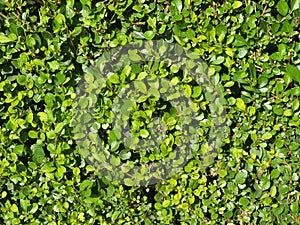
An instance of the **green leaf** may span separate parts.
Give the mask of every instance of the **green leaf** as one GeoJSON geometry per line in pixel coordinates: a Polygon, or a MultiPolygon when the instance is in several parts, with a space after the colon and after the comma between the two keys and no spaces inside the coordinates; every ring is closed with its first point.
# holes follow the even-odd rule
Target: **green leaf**
{"type": "Polygon", "coordinates": [[[116,219],[117,219],[120,213],[119,211],[115,211],[113,214],[111,219],[113,223],[116,219]]]}
{"type": "Polygon", "coordinates": [[[137,50],[128,50],[128,52],[130,60],[135,61],[140,61],[142,58],[137,54],[137,50]]]}
{"type": "Polygon", "coordinates": [[[224,62],[225,58],[222,56],[218,56],[213,62],[212,60],[212,64],[217,65],[222,64],[224,62]]]}
{"type": "Polygon", "coordinates": [[[130,150],[129,152],[127,152],[124,150],[123,149],[120,153],[120,157],[122,160],[126,160],[130,159],[131,155],[131,154],[130,150]]]}
{"type": "Polygon", "coordinates": [[[23,145],[18,145],[14,147],[14,153],[16,153],[18,155],[22,155],[25,150],[25,149],[23,145]]]}
{"type": "Polygon", "coordinates": [[[20,199],[20,205],[22,209],[26,212],[27,212],[27,204],[26,200],[22,199],[20,199]]]}
{"type": "Polygon", "coordinates": [[[76,168],[72,168],[74,169],[72,170],[74,175],[77,176],[80,174],[80,169],[78,167],[74,167],[76,168]]]}
{"type": "Polygon", "coordinates": [[[236,1],[232,4],[232,8],[235,9],[236,9],[242,6],[244,4],[240,1],[236,1]]]}
{"type": "Polygon", "coordinates": [[[31,210],[30,211],[31,214],[33,214],[37,211],[39,207],[37,203],[33,203],[32,206],[31,210]]]}
{"type": "Polygon", "coordinates": [[[80,190],[81,192],[85,190],[89,189],[93,186],[93,182],[90,180],[84,180],[80,185],[80,190]]]}
{"type": "Polygon", "coordinates": [[[259,86],[260,88],[266,86],[268,83],[268,78],[265,76],[259,76],[258,81],[259,86]]]}
{"type": "Polygon", "coordinates": [[[273,135],[269,132],[265,132],[262,136],[262,140],[267,140],[271,139],[273,135]]]}
{"type": "Polygon", "coordinates": [[[110,163],[114,166],[119,166],[121,162],[120,158],[118,157],[114,157],[116,156],[112,155],[110,161],[110,163]]]}
{"type": "Polygon", "coordinates": [[[112,39],[114,40],[110,41],[109,46],[113,48],[117,47],[119,43],[118,39],[112,39]]]}
{"type": "Polygon", "coordinates": [[[144,33],[144,37],[148,40],[152,40],[155,36],[155,32],[151,30],[150,30],[148,31],[147,31],[144,33]]]}
{"type": "Polygon", "coordinates": [[[270,189],[270,195],[271,197],[275,197],[277,192],[277,190],[276,186],[272,186],[270,189]]]}
{"type": "Polygon", "coordinates": [[[192,97],[195,98],[197,98],[201,95],[202,91],[202,87],[198,86],[194,86],[193,89],[192,97]]]}
{"type": "Polygon", "coordinates": [[[271,204],[272,200],[272,198],[270,197],[265,197],[267,198],[263,199],[263,202],[264,206],[269,206],[271,204]]]}
{"type": "Polygon", "coordinates": [[[291,82],[293,78],[292,75],[292,74],[286,72],[284,75],[284,81],[287,87],[291,82]]]}
{"type": "Polygon", "coordinates": [[[46,134],[47,138],[51,139],[55,139],[56,136],[54,131],[52,129],[50,132],[49,130],[46,134]]]}
{"type": "Polygon", "coordinates": [[[284,184],[280,184],[282,185],[279,185],[278,190],[279,194],[283,195],[287,193],[289,190],[290,189],[288,185],[284,184]]]}
{"type": "Polygon", "coordinates": [[[143,33],[142,32],[134,31],[131,33],[132,37],[139,39],[144,39],[145,38],[143,33]]]}
{"type": "Polygon", "coordinates": [[[50,66],[51,71],[53,71],[53,72],[59,69],[60,67],[60,65],[58,61],[56,60],[48,62],[49,68],[50,66]]]}
{"type": "Polygon", "coordinates": [[[33,158],[34,162],[38,163],[36,164],[40,164],[44,161],[45,157],[45,154],[42,146],[37,144],[33,144],[35,145],[32,145],[31,149],[33,150],[33,158]]]}
{"type": "Polygon", "coordinates": [[[224,86],[225,87],[231,87],[236,83],[233,81],[229,81],[225,83],[224,86]]]}
{"type": "Polygon", "coordinates": [[[227,32],[227,27],[221,24],[220,24],[216,26],[216,32],[219,37],[218,40],[219,41],[221,42],[225,37],[227,32]]]}
{"type": "Polygon", "coordinates": [[[5,5],[6,6],[8,2],[9,1],[1,0],[0,0],[0,4],[3,5],[5,5]]]}
{"type": "Polygon", "coordinates": [[[276,217],[280,215],[283,211],[284,209],[284,205],[280,205],[279,207],[275,208],[272,209],[273,212],[276,217]]]}
{"type": "Polygon", "coordinates": [[[80,2],[84,5],[90,4],[90,0],[80,0],[80,2]]]}
{"type": "Polygon", "coordinates": [[[274,169],[273,171],[272,169],[271,176],[272,179],[277,179],[280,175],[280,171],[278,169],[274,169]]]}
{"type": "Polygon", "coordinates": [[[53,103],[55,102],[55,95],[51,93],[47,93],[44,98],[46,105],[50,107],[50,108],[53,107],[53,103]]]}
{"type": "Polygon", "coordinates": [[[68,0],[66,1],[68,6],[71,8],[73,8],[74,4],[74,1],[76,0],[68,0]]]}
{"type": "Polygon", "coordinates": [[[58,74],[57,72],[55,79],[56,77],[55,82],[57,85],[64,83],[62,82],[65,82],[66,78],[65,74],[60,72],[58,74]]]}
{"type": "MultiPolygon", "coordinates": [[[[88,101],[87,97],[84,96],[80,98],[78,102],[78,105],[82,108],[86,108],[88,106],[89,102],[89,99],[88,101]]],[[[46,117],[47,119],[47,115],[46,113],[46,117]]]]}
{"type": "Polygon", "coordinates": [[[292,109],[295,111],[299,110],[298,109],[300,104],[298,99],[295,99],[292,104],[292,109]]]}
{"type": "Polygon", "coordinates": [[[30,49],[30,47],[34,47],[36,43],[35,39],[32,37],[28,37],[26,40],[26,44],[30,49]]]}
{"type": "Polygon", "coordinates": [[[286,1],[284,0],[280,0],[277,4],[276,6],[277,10],[282,16],[286,16],[289,10],[289,7],[286,1]]]}
{"type": "Polygon", "coordinates": [[[234,39],[233,45],[237,47],[239,47],[247,45],[247,44],[246,40],[240,35],[236,34],[234,36],[235,41],[234,39]]]}
{"type": "Polygon", "coordinates": [[[154,29],[156,29],[156,18],[154,17],[155,18],[148,17],[147,21],[148,25],[154,29]]]}
{"type": "Polygon", "coordinates": [[[177,64],[173,64],[172,66],[171,64],[170,71],[172,73],[177,73],[178,72],[180,68],[177,64]]]}
{"type": "Polygon", "coordinates": [[[298,213],[299,211],[299,202],[295,201],[297,202],[293,202],[290,207],[293,214],[294,213],[298,213]]]}
{"type": "Polygon", "coordinates": [[[241,98],[237,98],[236,101],[236,105],[240,110],[245,111],[246,111],[246,106],[244,102],[241,98]]]}
{"type": "Polygon", "coordinates": [[[37,138],[38,138],[38,133],[36,131],[32,130],[31,129],[28,133],[28,135],[29,137],[34,139],[37,138]]]}
{"type": "Polygon", "coordinates": [[[109,81],[114,84],[119,84],[120,82],[119,75],[117,74],[113,74],[109,77],[109,81]]]}
{"type": "Polygon", "coordinates": [[[94,76],[90,73],[88,73],[84,75],[84,77],[85,81],[89,83],[93,83],[94,81],[94,76]]]}
{"type": "Polygon", "coordinates": [[[54,132],[56,133],[60,133],[63,128],[65,125],[65,123],[63,122],[61,122],[55,125],[55,129],[54,132]]]}
{"type": "Polygon", "coordinates": [[[155,88],[151,87],[148,91],[148,92],[151,96],[160,97],[160,92],[155,88]]]}
{"type": "Polygon", "coordinates": [[[289,117],[293,115],[293,113],[292,109],[286,109],[288,110],[284,110],[284,116],[285,116],[289,117]]]}
{"type": "Polygon", "coordinates": [[[145,94],[147,94],[147,88],[143,81],[138,80],[134,82],[134,85],[137,90],[145,94]]]}
{"type": "Polygon", "coordinates": [[[64,15],[60,13],[58,14],[54,17],[53,24],[53,29],[54,33],[60,32],[59,31],[64,29],[65,27],[66,20],[64,15]]]}
{"type": "Polygon", "coordinates": [[[299,9],[300,3],[300,1],[298,0],[292,0],[290,4],[291,8],[291,10],[294,10],[292,11],[299,9]]]}
{"type": "Polygon", "coordinates": [[[194,30],[190,29],[188,29],[186,33],[187,38],[191,39],[195,38],[196,35],[194,30]]]}
{"type": "Polygon", "coordinates": [[[8,37],[2,33],[0,33],[0,44],[3,43],[7,43],[15,41],[16,39],[9,37],[8,37]]]}
{"type": "Polygon", "coordinates": [[[18,212],[19,210],[17,205],[15,204],[13,204],[10,209],[12,212],[18,212]]]}
{"type": "Polygon", "coordinates": [[[300,83],[300,71],[296,66],[289,64],[286,67],[286,71],[285,75],[289,77],[289,78],[294,80],[295,81],[300,83]]]}
{"type": "Polygon", "coordinates": [[[220,177],[225,177],[227,174],[227,170],[221,169],[223,170],[219,170],[218,173],[220,177]]]}
{"type": "Polygon", "coordinates": [[[135,183],[132,179],[128,178],[125,178],[124,181],[125,185],[128,186],[134,186],[135,184],[135,183]]]}
{"type": "Polygon", "coordinates": [[[139,135],[143,138],[147,138],[149,136],[149,132],[145,129],[141,129],[139,133],[139,135]]]}
{"type": "Polygon", "coordinates": [[[175,5],[179,12],[181,12],[182,8],[183,4],[182,6],[182,1],[180,0],[172,0],[172,3],[175,5]]]}
{"type": "Polygon", "coordinates": [[[169,117],[167,120],[167,124],[168,126],[172,126],[176,124],[177,122],[175,118],[173,117],[169,117]]]}
{"type": "Polygon", "coordinates": [[[114,192],[115,192],[115,188],[114,187],[110,185],[109,187],[108,185],[107,192],[108,196],[113,196],[114,192]]]}
{"type": "Polygon", "coordinates": [[[238,57],[240,58],[244,58],[245,56],[248,52],[248,50],[244,48],[239,48],[238,52],[239,51],[238,57]]]}
{"type": "Polygon", "coordinates": [[[46,173],[50,173],[56,170],[56,167],[55,167],[50,164],[45,164],[41,169],[42,172],[46,173]]]}
{"type": "Polygon", "coordinates": [[[244,197],[242,197],[239,199],[239,203],[244,207],[248,206],[249,202],[248,198],[244,197]]]}
{"type": "Polygon", "coordinates": [[[243,171],[239,171],[236,176],[235,179],[238,184],[243,184],[246,180],[248,174],[246,170],[241,170],[243,171]]]}
{"type": "Polygon", "coordinates": [[[23,85],[27,84],[26,83],[26,79],[27,80],[25,75],[19,75],[17,78],[17,80],[18,84],[23,85]]]}

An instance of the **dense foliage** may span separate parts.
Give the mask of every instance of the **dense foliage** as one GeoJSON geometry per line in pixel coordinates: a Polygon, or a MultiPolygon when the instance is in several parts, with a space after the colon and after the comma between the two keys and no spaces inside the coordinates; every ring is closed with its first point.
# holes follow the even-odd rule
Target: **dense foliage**
{"type": "MultiPolygon", "coordinates": [[[[30,0],[0,0],[0,206],[0,224],[9,224],[160,224],[300,224],[299,204],[300,200],[299,172],[300,158],[299,98],[300,92],[300,52],[299,33],[300,15],[299,0],[222,1],[160,0],[97,1],[85,0],[34,1],[30,0]],[[199,166],[202,148],[184,167],[181,171],[170,178],[156,184],[145,186],[136,186],[129,180],[124,185],[107,179],[85,160],[76,144],[72,125],[73,109],[76,104],[76,87],[85,73],[83,68],[93,65],[104,52],[139,40],[162,40],[179,45],[198,54],[209,66],[209,74],[221,87],[226,103],[228,136],[224,138],[214,161],[204,170],[199,166]]],[[[146,138],[149,134],[149,122],[155,113],[169,124],[168,139],[156,153],[132,153],[119,143],[112,144],[115,137],[109,131],[112,103],[122,84],[147,76],[146,70],[153,69],[152,75],[163,76],[182,86],[191,97],[204,117],[210,116],[205,95],[189,80],[185,80],[176,66],[169,68],[159,64],[150,66],[146,62],[145,66],[125,68],[110,78],[99,99],[96,118],[101,126],[96,128],[115,154],[114,164],[133,158],[144,163],[161,159],[167,155],[176,141],[176,114],[169,104],[156,98],[138,100],[136,110],[130,121],[137,135],[146,138]]],[[[209,129],[208,123],[203,121],[200,139],[205,140],[209,129]]],[[[147,92],[141,82],[135,84],[143,91],[147,92]]]]}

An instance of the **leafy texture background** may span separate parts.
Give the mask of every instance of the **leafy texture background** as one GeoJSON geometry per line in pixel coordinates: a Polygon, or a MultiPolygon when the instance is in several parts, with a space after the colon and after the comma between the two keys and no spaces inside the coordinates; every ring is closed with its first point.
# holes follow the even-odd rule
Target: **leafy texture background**
{"type": "MultiPolygon", "coordinates": [[[[300,136],[299,103],[300,87],[299,0],[221,1],[162,0],[152,1],[145,0],[111,1],[70,0],[52,1],[11,0],[0,2],[0,201],[0,224],[7,224],[160,224],[299,224],[299,208],[300,196],[299,178],[300,136]],[[225,140],[215,161],[205,171],[198,168],[199,159],[195,158],[186,165],[181,173],[163,182],[146,187],[133,187],[110,182],[97,173],[94,168],[86,163],[76,146],[71,127],[72,109],[76,95],[75,88],[83,74],[82,67],[91,65],[104,51],[142,39],[163,39],[194,51],[210,66],[209,74],[221,85],[226,99],[228,127],[231,133],[225,140]]],[[[121,77],[115,76],[108,87],[99,108],[108,109],[121,77]]],[[[187,83],[186,90],[191,90],[204,112],[206,107],[201,92],[187,83]]],[[[132,80],[143,71],[133,67],[132,72],[122,72],[132,80]]],[[[99,119],[111,118],[107,109],[104,115],[100,110],[99,119]]],[[[168,75],[179,76],[175,67],[168,75]]],[[[204,123],[202,132],[205,139],[206,128],[204,123]]],[[[128,158],[127,152],[122,153],[124,160],[128,158]]],[[[107,136],[104,128],[99,135],[107,136]]],[[[148,117],[141,112],[137,117],[148,117]]],[[[147,136],[146,130],[140,134],[147,136]]],[[[166,72],[161,68],[160,73],[166,72]]]]}

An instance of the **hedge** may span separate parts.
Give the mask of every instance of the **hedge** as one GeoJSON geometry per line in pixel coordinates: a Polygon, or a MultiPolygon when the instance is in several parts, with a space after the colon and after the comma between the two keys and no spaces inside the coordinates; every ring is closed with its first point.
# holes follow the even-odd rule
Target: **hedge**
{"type": "MultiPolygon", "coordinates": [[[[234,225],[241,224],[300,224],[299,204],[300,200],[299,172],[300,152],[299,100],[300,90],[300,54],[299,31],[300,17],[299,0],[220,1],[184,0],[130,0],[124,1],[54,0],[0,0],[0,214],[0,224],[128,224],[179,224],[183,225],[214,224],[234,225]],[[129,64],[113,72],[108,80],[102,81],[103,88],[87,99],[80,100],[78,88],[84,79],[88,91],[97,88],[94,81],[98,80],[101,56],[111,60],[109,53],[132,44],[151,43],[160,41],[202,59],[209,66],[205,70],[210,82],[220,90],[226,113],[220,127],[224,135],[213,159],[205,167],[201,166],[208,146],[204,144],[209,138],[213,120],[212,101],[219,110],[221,104],[209,95],[216,91],[206,92],[176,64],[171,65],[158,61],[144,61],[139,65],[133,62],[141,53],[129,48],[129,64]],[[77,142],[84,136],[88,136],[83,145],[93,143],[95,136],[99,136],[107,154],[111,155],[109,163],[117,167],[121,162],[125,165],[147,165],[171,157],[176,147],[193,136],[198,135],[192,156],[171,176],[153,182],[149,180],[142,184],[123,175],[123,183],[116,180],[112,170],[104,172],[88,159],[88,154],[97,154],[97,150],[86,152],[77,142]],[[175,88],[174,96],[180,88],[191,101],[196,116],[187,121],[197,119],[198,130],[190,130],[191,134],[181,140],[183,123],[178,117],[176,107],[162,98],[164,82],[156,84],[155,77],[175,88]],[[130,126],[133,136],[124,144],[117,133],[111,132],[114,119],[128,110],[126,125],[130,126]],[[88,122],[92,119],[84,113],[77,117],[76,110],[78,106],[88,107],[89,101],[95,101],[93,134],[79,131],[82,127],[76,125],[76,120],[88,122]],[[158,133],[158,124],[165,124],[161,132],[166,134],[156,138],[161,142],[155,149],[147,150],[148,141],[138,151],[131,146],[137,143],[136,139],[145,140],[154,133],[158,133]],[[113,100],[122,94],[130,100],[128,108],[115,106],[113,100]],[[144,97],[133,101],[131,95],[137,89],[144,97]],[[134,84],[128,92],[122,92],[130,83],[134,84]],[[153,80],[153,86],[144,82],[145,78],[153,80]]],[[[104,162],[103,153],[98,157],[104,162]]],[[[191,145],[185,145],[189,152],[191,145]]]]}

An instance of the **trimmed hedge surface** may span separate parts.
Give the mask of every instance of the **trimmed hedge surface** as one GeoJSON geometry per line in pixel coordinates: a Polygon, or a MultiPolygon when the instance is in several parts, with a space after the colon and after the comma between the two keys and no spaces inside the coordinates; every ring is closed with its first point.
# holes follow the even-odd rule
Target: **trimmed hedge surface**
{"type": "MultiPolygon", "coordinates": [[[[299,204],[300,200],[299,172],[300,152],[299,100],[300,90],[300,54],[299,31],[300,17],[299,0],[222,1],[162,0],[151,1],[143,0],[114,1],[68,0],[51,1],[37,0],[0,0],[0,204],[0,224],[7,224],[163,224],[222,224],[226,225],[249,224],[300,224],[299,204]],[[170,43],[178,44],[187,50],[196,52],[209,66],[208,74],[221,86],[226,103],[228,136],[224,140],[216,158],[210,166],[203,170],[199,165],[203,148],[186,164],[181,172],[159,183],[142,187],[119,184],[103,177],[93,166],[88,164],[80,153],[73,133],[72,120],[76,94],[76,88],[84,74],[83,68],[93,65],[104,52],[139,40],[164,40],[170,43]]],[[[130,83],[150,67],[146,64],[140,68],[125,69],[110,80],[101,94],[103,98],[98,103],[97,120],[102,127],[98,135],[108,136],[107,146],[111,146],[108,130],[112,103],[122,85],[119,81],[122,77],[130,83]]],[[[158,99],[139,103],[137,112],[132,119],[137,135],[147,137],[146,126],[153,114],[164,115],[171,126],[169,133],[169,142],[176,143],[176,119],[167,103],[158,99]]],[[[185,81],[177,69],[157,65],[156,75],[174,79],[191,95],[202,115],[209,117],[205,95],[189,81],[185,81]]],[[[163,158],[167,153],[161,148],[154,153],[137,154],[134,160],[146,163],[163,158]]],[[[116,152],[116,160],[127,160],[133,156],[120,145],[111,150],[116,152]]],[[[207,137],[209,122],[204,122],[200,132],[202,140],[207,137]]]]}

